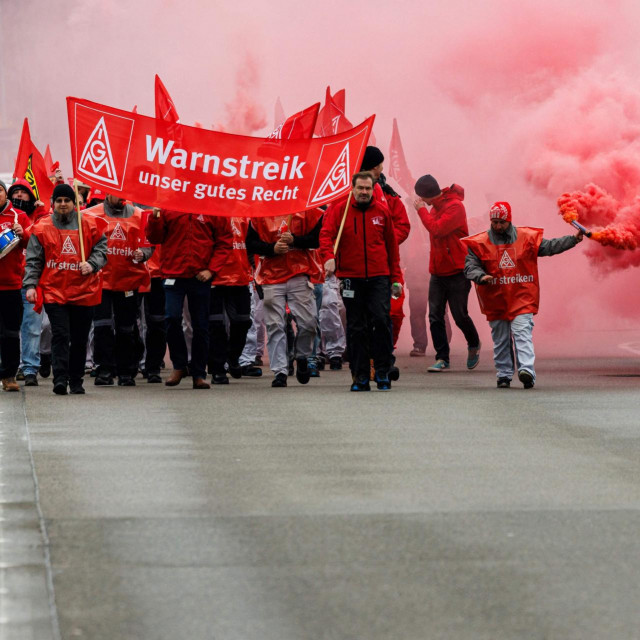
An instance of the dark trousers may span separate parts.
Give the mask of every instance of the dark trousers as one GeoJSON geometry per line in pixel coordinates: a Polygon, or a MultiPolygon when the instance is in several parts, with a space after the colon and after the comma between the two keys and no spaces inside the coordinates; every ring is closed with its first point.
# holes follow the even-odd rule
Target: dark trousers
{"type": "Polygon", "coordinates": [[[436,358],[449,362],[450,353],[445,320],[446,305],[448,304],[455,323],[463,333],[466,340],[468,348],[475,348],[479,346],[479,337],[473,322],[469,316],[467,306],[471,283],[462,273],[449,276],[443,276],[431,275],[429,289],[429,321],[433,345],[436,351],[436,358]]]}
{"type": "Polygon", "coordinates": [[[94,361],[98,366],[99,375],[133,376],[137,371],[140,348],[136,329],[138,304],[136,292],[128,296],[123,292],[103,289],[101,303],[95,308],[94,319],[94,361]]]}
{"type": "Polygon", "coordinates": [[[170,355],[174,369],[179,370],[186,370],[188,363],[188,352],[182,325],[184,300],[186,296],[190,315],[193,332],[191,355],[191,372],[194,378],[205,378],[209,347],[209,307],[211,286],[210,282],[201,282],[195,278],[175,278],[172,284],[164,283],[167,338],[170,355]]]}
{"type": "Polygon", "coordinates": [[[95,307],[91,306],[65,305],[46,303],[44,306],[50,321],[52,333],[52,366],[54,383],[59,382],[79,382],[83,379],[87,344],[95,307]]]}
{"type": "Polygon", "coordinates": [[[15,377],[20,361],[20,331],[23,314],[23,306],[21,290],[0,290],[0,379],[11,378],[15,377]]]}
{"type": "Polygon", "coordinates": [[[209,323],[209,373],[214,374],[224,374],[226,362],[233,366],[238,366],[238,361],[245,345],[247,333],[251,325],[251,294],[248,286],[216,286],[211,289],[209,323]]]}
{"type": "Polygon", "coordinates": [[[380,276],[367,279],[342,279],[343,289],[354,291],[353,297],[343,296],[346,311],[347,327],[347,337],[351,371],[358,378],[369,378],[370,358],[373,357],[375,370],[382,378],[387,375],[392,362],[392,336],[390,316],[390,280],[388,276],[380,276]]]}
{"type": "Polygon", "coordinates": [[[166,350],[165,302],[165,293],[162,278],[152,278],[150,291],[142,294],[143,298],[146,327],[145,346],[146,350],[145,361],[145,369],[148,374],[159,374],[166,350]]]}

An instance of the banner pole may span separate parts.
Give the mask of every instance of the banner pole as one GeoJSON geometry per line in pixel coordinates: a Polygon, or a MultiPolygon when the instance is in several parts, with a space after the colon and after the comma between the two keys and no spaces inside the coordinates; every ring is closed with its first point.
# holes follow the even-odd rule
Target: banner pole
{"type": "Polygon", "coordinates": [[[336,255],[340,242],[346,220],[347,215],[352,195],[352,190],[350,190],[339,230],[336,240],[334,244],[334,255],[336,255]]]}
{"type": "Polygon", "coordinates": [[[74,187],[76,199],[76,206],[78,221],[78,230],[80,249],[81,258],[81,262],[85,262],[85,251],[83,238],[82,221],[82,216],[81,211],[79,206],[79,202],[78,181],[74,177],[74,187]]]}

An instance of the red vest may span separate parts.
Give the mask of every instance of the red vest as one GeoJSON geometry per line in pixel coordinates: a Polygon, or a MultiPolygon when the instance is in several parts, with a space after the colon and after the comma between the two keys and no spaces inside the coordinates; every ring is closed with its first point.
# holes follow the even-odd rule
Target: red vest
{"type": "Polygon", "coordinates": [[[133,254],[135,250],[144,246],[148,246],[144,232],[146,217],[143,211],[136,207],[133,216],[128,218],[110,217],[105,213],[103,204],[99,204],[85,213],[103,217],[107,224],[106,233],[108,245],[107,263],[103,269],[103,289],[115,291],[132,291],[149,286],[150,280],[146,263],[142,262],[137,263],[133,261],[133,254]]]}
{"type": "MultiPolygon", "coordinates": [[[[290,249],[288,253],[271,257],[262,256],[254,278],[258,284],[276,284],[285,282],[294,277],[303,274],[307,274],[312,282],[323,282],[323,270],[315,250],[299,249],[290,249]]],[[[287,224],[288,216],[277,216],[275,217],[265,217],[252,219],[251,223],[263,242],[271,243],[277,241],[287,224]]],[[[324,213],[319,209],[311,209],[307,211],[293,214],[289,230],[294,235],[305,235],[311,232],[324,213]]]]}
{"type": "Polygon", "coordinates": [[[540,292],[537,264],[538,250],[543,238],[543,230],[535,228],[517,227],[517,239],[513,244],[495,245],[490,241],[488,231],[461,240],[481,260],[486,273],[494,278],[492,283],[475,286],[481,310],[488,320],[512,320],[519,315],[538,312],[540,292]]]}
{"type": "MultiPolygon", "coordinates": [[[[102,291],[102,271],[83,276],[79,269],[81,258],[78,230],[60,230],[55,227],[51,215],[40,219],[33,227],[33,231],[44,250],[45,264],[39,283],[42,289],[45,303],[68,304],[83,306],[93,306],[101,303],[102,291]]],[[[104,233],[105,225],[103,219],[88,215],[82,215],[82,223],[85,259],[89,257],[92,249],[104,233]]]]}
{"type": "Polygon", "coordinates": [[[212,282],[212,286],[247,286],[253,279],[252,270],[248,259],[245,242],[249,223],[248,218],[234,217],[227,220],[233,236],[233,248],[223,267],[215,274],[212,282]]]}

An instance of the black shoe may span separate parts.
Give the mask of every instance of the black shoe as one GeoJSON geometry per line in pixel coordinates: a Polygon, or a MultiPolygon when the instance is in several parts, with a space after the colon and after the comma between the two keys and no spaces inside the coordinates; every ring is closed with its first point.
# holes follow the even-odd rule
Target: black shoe
{"type": "Polygon", "coordinates": [[[325,357],[321,354],[316,357],[316,365],[319,371],[320,371],[324,370],[326,365],[326,361],[325,357]]]}
{"type": "Polygon", "coordinates": [[[251,377],[262,377],[262,370],[258,367],[251,365],[246,365],[241,368],[242,376],[251,377]]]}
{"type": "Polygon", "coordinates": [[[315,378],[320,377],[320,373],[317,367],[317,363],[312,361],[311,360],[308,364],[309,370],[309,374],[311,378],[315,378]]]}
{"type": "Polygon", "coordinates": [[[391,381],[395,381],[399,380],[400,374],[398,367],[394,365],[392,365],[389,369],[388,375],[388,379],[391,381]]]}
{"type": "Polygon", "coordinates": [[[15,378],[15,380],[20,381],[24,381],[25,379],[25,375],[22,369],[23,368],[19,368],[16,373],[15,378]]]}
{"type": "Polygon", "coordinates": [[[341,370],[342,368],[342,358],[339,356],[335,357],[330,358],[330,370],[341,370]]]}
{"type": "Polygon", "coordinates": [[[39,375],[43,378],[48,378],[51,373],[51,354],[40,354],[40,362],[41,362],[39,370],[39,375]]]}
{"type": "Polygon", "coordinates": [[[272,382],[271,386],[275,388],[278,387],[287,387],[287,375],[283,373],[278,373],[272,382]]]}
{"type": "Polygon", "coordinates": [[[90,377],[95,378],[97,378],[99,375],[99,365],[98,367],[97,365],[93,367],[90,372],[90,377]]]}
{"type": "Polygon", "coordinates": [[[235,363],[236,364],[229,364],[229,373],[233,379],[240,379],[242,376],[242,368],[239,364],[235,363]]]}
{"type": "Polygon", "coordinates": [[[110,386],[114,385],[114,380],[112,374],[103,374],[105,375],[100,375],[95,378],[94,384],[97,386],[110,386]]]}
{"type": "Polygon", "coordinates": [[[299,358],[295,361],[297,362],[296,371],[296,378],[300,384],[307,384],[310,379],[310,373],[307,358],[299,358]]]}
{"type": "MultiPolygon", "coordinates": [[[[136,383],[132,376],[125,375],[123,376],[119,376],[118,379],[118,386],[126,386],[128,387],[132,386],[136,386],[136,383]]],[[[96,383],[97,385],[97,380],[96,383]]]]}
{"type": "Polygon", "coordinates": [[[53,388],[53,392],[58,395],[67,395],[67,382],[65,381],[56,381],[58,382],[54,382],[53,388]]]}
{"type": "Polygon", "coordinates": [[[497,388],[510,388],[510,381],[508,378],[502,377],[503,378],[498,378],[497,383],[497,388]]]}
{"type": "Polygon", "coordinates": [[[69,382],[69,393],[72,394],[85,394],[85,389],[84,389],[82,380],[79,381],[69,382]]]}
{"type": "Polygon", "coordinates": [[[263,365],[263,361],[261,357],[259,356],[255,358],[254,365],[258,367],[264,366],[263,365]]]}
{"type": "Polygon", "coordinates": [[[365,376],[356,380],[354,380],[349,390],[353,392],[370,391],[371,390],[369,381],[365,376]]]}
{"type": "Polygon", "coordinates": [[[159,374],[155,373],[147,373],[147,383],[161,383],[162,381],[161,377],[159,374]]]}
{"type": "Polygon", "coordinates": [[[34,374],[26,374],[24,378],[25,385],[23,386],[27,387],[34,386],[38,386],[37,376],[34,374]]]}
{"type": "Polygon", "coordinates": [[[524,371],[519,371],[518,376],[519,380],[523,383],[524,389],[529,389],[534,387],[534,382],[533,375],[529,371],[523,370],[524,371]]]}
{"type": "Polygon", "coordinates": [[[229,384],[229,380],[225,372],[222,374],[216,374],[212,375],[211,380],[211,382],[215,385],[222,385],[226,384],[227,385],[229,384]]]}
{"type": "Polygon", "coordinates": [[[377,385],[377,389],[382,391],[386,391],[391,390],[391,383],[389,377],[385,376],[380,376],[376,374],[375,379],[377,385]]]}

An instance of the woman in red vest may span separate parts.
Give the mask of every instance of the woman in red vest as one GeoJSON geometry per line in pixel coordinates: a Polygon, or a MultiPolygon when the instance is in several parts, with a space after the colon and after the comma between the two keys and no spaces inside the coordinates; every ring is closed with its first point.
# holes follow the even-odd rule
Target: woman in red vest
{"type": "Polygon", "coordinates": [[[102,275],[100,271],[107,262],[107,242],[104,232],[106,224],[103,219],[88,215],[82,217],[82,226],[85,261],[82,261],[74,190],[68,184],[60,184],[55,187],[52,198],[54,211],[53,215],[42,218],[33,226],[27,250],[25,274],[23,284],[28,302],[37,303],[36,285],[42,290],[45,308],[49,317],[52,329],[52,359],[54,394],[67,395],[67,384],[71,394],[84,394],[83,382],[86,346],[95,306],[100,303],[102,291],[102,275]]]}
{"type": "Polygon", "coordinates": [[[476,290],[481,310],[491,325],[498,388],[509,388],[517,364],[518,376],[525,389],[533,388],[536,378],[534,363],[535,356],[532,342],[533,316],[538,312],[540,292],[537,265],[537,257],[556,255],[574,247],[582,240],[583,232],[549,240],[543,239],[543,229],[512,226],[511,206],[506,202],[496,202],[490,209],[491,226],[489,231],[461,239],[468,249],[465,265],[465,276],[476,283],[476,290]],[[516,362],[512,361],[514,350],[516,362]]]}

